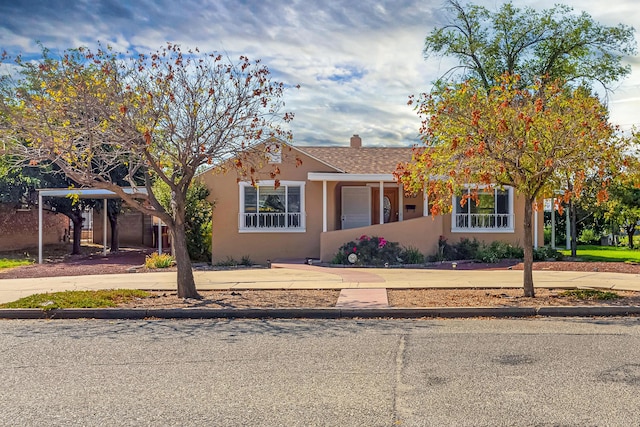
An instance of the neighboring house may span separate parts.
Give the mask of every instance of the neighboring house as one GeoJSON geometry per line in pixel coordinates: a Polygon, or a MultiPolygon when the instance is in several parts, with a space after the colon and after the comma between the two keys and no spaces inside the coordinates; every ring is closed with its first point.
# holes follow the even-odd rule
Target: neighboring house
{"type": "MultiPolygon", "coordinates": [[[[25,249],[28,248],[33,248],[38,246],[38,208],[24,208],[18,207],[14,204],[6,203],[8,204],[0,204],[0,251],[25,249]]],[[[65,215],[45,210],[43,213],[43,240],[44,244],[54,244],[69,240],[69,220],[65,215]]]]}
{"type": "MultiPolygon", "coordinates": [[[[215,202],[213,213],[212,261],[216,263],[232,258],[239,261],[245,255],[257,263],[286,258],[313,258],[329,263],[341,245],[362,235],[377,236],[416,248],[427,255],[436,253],[440,235],[452,243],[463,237],[489,242],[499,240],[522,246],[523,240],[522,199],[510,188],[480,194],[480,203],[469,202],[463,207],[455,203],[454,213],[433,217],[429,216],[428,205],[422,194],[407,196],[392,174],[399,162],[411,160],[412,148],[393,148],[363,147],[361,138],[354,134],[349,147],[287,147],[269,163],[278,163],[280,186],[275,188],[273,180],[260,180],[255,188],[250,182],[238,181],[233,168],[225,173],[205,173],[200,177],[210,189],[210,200],[215,202]]],[[[543,223],[541,214],[537,226],[537,241],[542,242],[543,223]]]]}

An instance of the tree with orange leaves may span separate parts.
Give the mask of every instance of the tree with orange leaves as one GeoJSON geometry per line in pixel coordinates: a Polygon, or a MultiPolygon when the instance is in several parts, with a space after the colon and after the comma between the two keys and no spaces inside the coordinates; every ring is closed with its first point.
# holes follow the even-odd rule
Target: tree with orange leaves
{"type": "MultiPolygon", "coordinates": [[[[556,83],[536,84],[523,86],[517,76],[503,75],[497,86],[486,90],[483,85],[468,81],[411,99],[423,119],[420,131],[423,145],[415,148],[412,161],[399,167],[395,173],[407,191],[416,192],[426,189],[432,207],[430,213],[437,215],[449,211],[455,196],[461,197],[461,203],[478,203],[478,191],[483,188],[513,187],[524,199],[524,210],[519,213],[524,226],[524,296],[534,296],[532,271],[533,255],[532,214],[538,199],[555,197],[557,190],[563,190],[565,200],[579,196],[586,176],[585,171],[599,171],[604,175],[610,166],[619,162],[625,141],[615,137],[614,129],[609,125],[607,109],[583,87],[573,88],[556,83]]],[[[602,194],[607,190],[605,178],[602,194]]]]}
{"type": "Polygon", "coordinates": [[[196,174],[211,164],[217,164],[238,157],[238,174],[248,176],[268,163],[266,153],[254,153],[251,148],[269,140],[288,141],[291,136],[282,125],[294,117],[283,110],[284,83],[271,80],[270,70],[259,61],[240,56],[237,61],[217,53],[202,53],[198,49],[183,51],[178,45],[169,44],[154,53],[136,55],[113,52],[110,48],[94,51],[84,48],[65,51],[61,57],[55,57],[45,48],[41,60],[27,61],[17,58],[12,62],[4,54],[0,66],[6,70],[0,80],[0,141],[13,156],[27,163],[53,162],[71,179],[81,185],[113,191],[129,205],[146,214],[159,217],[171,231],[178,272],[177,281],[178,297],[198,298],[186,243],[185,222],[187,192],[196,174]],[[131,187],[147,189],[134,198],[112,179],[110,172],[124,165],[128,170],[125,179],[131,187]],[[154,193],[153,184],[159,180],[170,188],[171,199],[169,208],[164,208],[154,193]],[[261,164],[251,167],[252,158],[261,164]]]}

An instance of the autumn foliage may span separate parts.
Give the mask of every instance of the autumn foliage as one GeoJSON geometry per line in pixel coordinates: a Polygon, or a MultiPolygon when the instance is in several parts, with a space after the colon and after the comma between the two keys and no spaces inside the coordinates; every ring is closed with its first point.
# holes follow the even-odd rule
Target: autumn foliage
{"type": "MultiPolygon", "coordinates": [[[[615,130],[609,125],[607,111],[600,101],[587,90],[580,87],[575,88],[557,83],[543,85],[539,82],[529,86],[522,85],[518,76],[504,75],[497,85],[487,90],[477,82],[468,81],[411,99],[423,120],[420,130],[423,144],[415,148],[411,162],[399,166],[396,175],[408,192],[415,193],[426,190],[433,215],[450,212],[453,196],[462,196],[462,203],[475,202],[479,188],[512,186],[525,200],[525,211],[520,214],[525,223],[525,291],[529,283],[532,296],[533,292],[531,275],[532,249],[531,212],[543,198],[556,196],[559,190],[563,199],[579,196],[588,172],[608,174],[614,164],[619,164],[623,141],[615,137],[615,130]],[[463,194],[462,189],[471,187],[471,191],[463,194]]],[[[605,197],[607,180],[603,179],[602,197],[605,197]]]]}
{"type": "Polygon", "coordinates": [[[137,210],[160,218],[172,232],[178,269],[178,295],[185,297],[197,297],[185,240],[185,210],[187,190],[196,175],[209,165],[220,164],[237,157],[242,160],[238,167],[239,175],[246,177],[262,165],[252,166],[250,159],[261,159],[266,165],[265,154],[251,151],[268,141],[287,142],[291,136],[285,125],[293,118],[292,112],[283,112],[285,83],[272,80],[270,70],[259,60],[251,60],[245,56],[234,59],[219,53],[205,53],[198,50],[184,50],[172,43],[150,54],[117,53],[106,47],[93,51],[85,48],[71,49],[56,57],[44,48],[41,59],[30,61],[3,56],[0,66],[0,140],[11,154],[25,163],[51,162],[55,164],[72,180],[80,185],[111,190],[137,210]],[[130,187],[146,189],[134,198],[112,179],[111,172],[123,166],[127,169],[125,179],[130,187]],[[172,199],[170,209],[164,208],[153,193],[153,182],[160,180],[169,187],[172,199]]]}

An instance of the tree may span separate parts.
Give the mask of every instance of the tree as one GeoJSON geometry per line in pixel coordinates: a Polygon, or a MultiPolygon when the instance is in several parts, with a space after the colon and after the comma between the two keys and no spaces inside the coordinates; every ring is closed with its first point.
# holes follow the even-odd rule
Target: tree
{"type": "Polygon", "coordinates": [[[622,227],[626,233],[628,238],[628,247],[634,249],[634,235],[636,231],[637,225],[640,220],[640,189],[630,185],[616,185],[611,189],[609,199],[606,205],[605,218],[608,219],[622,227]]]}
{"type": "MultiPolygon", "coordinates": [[[[417,111],[423,118],[421,133],[424,146],[415,148],[412,161],[396,170],[396,175],[408,191],[417,192],[426,187],[433,215],[451,210],[452,196],[462,196],[462,203],[478,203],[478,192],[484,185],[488,188],[510,186],[525,199],[522,217],[524,224],[524,292],[526,296],[534,296],[532,271],[533,255],[532,215],[536,201],[545,197],[554,197],[556,189],[564,189],[564,200],[580,194],[586,175],[585,171],[594,170],[604,173],[610,165],[618,164],[624,140],[614,139],[614,129],[607,123],[607,109],[584,88],[570,89],[563,85],[538,82],[534,85],[522,88],[518,76],[504,75],[498,85],[487,91],[475,82],[465,82],[435,93],[425,94],[417,100],[417,111]],[[460,191],[468,185],[472,189],[470,194],[460,191]]],[[[605,196],[604,187],[599,194],[602,200],[605,196]]]]}
{"type": "Polygon", "coordinates": [[[250,176],[266,163],[264,149],[259,156],[258,143],[275,139],[287,141],[291,135],[281,127],[294,116],[283,111],[284,83],[273,81],[267,67],[244,56],[235,61],[217,53],[205,54],[197,50],[184,52],[176,45],[169,45],[151,54],[130,56],[105,49],[94,51],[83,48],[65,51],[61,58],[53,58],[45,48],[41,59],[35,62],[17,61],[22,73],[18,77],[6,75],[0,83],[0,110],[5,116],[1,138],[15,154],[32,162],[48,159],[60,167],[67,176],[80,184],[113,191],[127,204],[144,213],[158,217],[167,225],[172,233],[176,258],[178,296],[188,298],[198,298],[186,244],[185,215],[187,192],[195,174],[208,164],[219,164],[235,157],[234,164],[241,176],[250,176]],[[111,178],[110,172],[123,164],[129,169],[125,179],[134,190],[144,186],[146,193],[129,194],[111,178]],[[153,184],[157,179],[166,183],[171,191],[170,209],[165,209],[154,194],[153,184]],[[247,159],[261,158],[254,167],[247,159]],[[144,183],[135,178],[144,175],[144,183]]]}
{"type": "Polygon", "coordinates": [[[596,81],[607,91],[611,89],[612,84],[630,73],[630,67],[620,64],[623,55],[635,55],[636,45],[633,27],[621,24],[611,28],[595,22],[588,13],[574,14],[571,7],[560,5],[540,12],[528,7],[521,9],[508,2],[504,4],[495,12],[473,4],[464,6],[457,0],[447,0],[447,8],[453,16],[451,23],[435,29],[426,37],[424,53],[426,59],[436,56],[454,57],[459,63],[444,74],[443,79],[459,71],[459,82],[474,78],[487,91],[498,82],[502,74],[520,75],[522,86],[530,85],[541,78],[544,84],[559,79],[579,85],[590,85],[596,81]]]}

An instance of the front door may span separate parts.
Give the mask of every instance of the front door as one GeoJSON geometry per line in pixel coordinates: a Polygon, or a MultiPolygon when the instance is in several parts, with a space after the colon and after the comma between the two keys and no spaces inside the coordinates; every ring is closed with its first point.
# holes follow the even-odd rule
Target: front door
{"type": "Polygon", "coordinates": [[[342,229],[348,229],[367,226],[371,225],[371,192],[369,187],[363,186],[344,186],[341,191],[342,203],[342,212],[341,221],[342,229]]]}
{"type": "MultiPolygon", "coordinates": [[[[398,201],[398,188],[388,187],[390,188],[384,188],[383,197],[383,211],[384,223],[395,222],[399,220],[398,201]]],[[[379,193],[379,188],[373,188],[372,195],[372,202],[373,206],[372,213],[372,224],[380,224],[380,213],[379,206],[380,202],[379,193]]]]}

